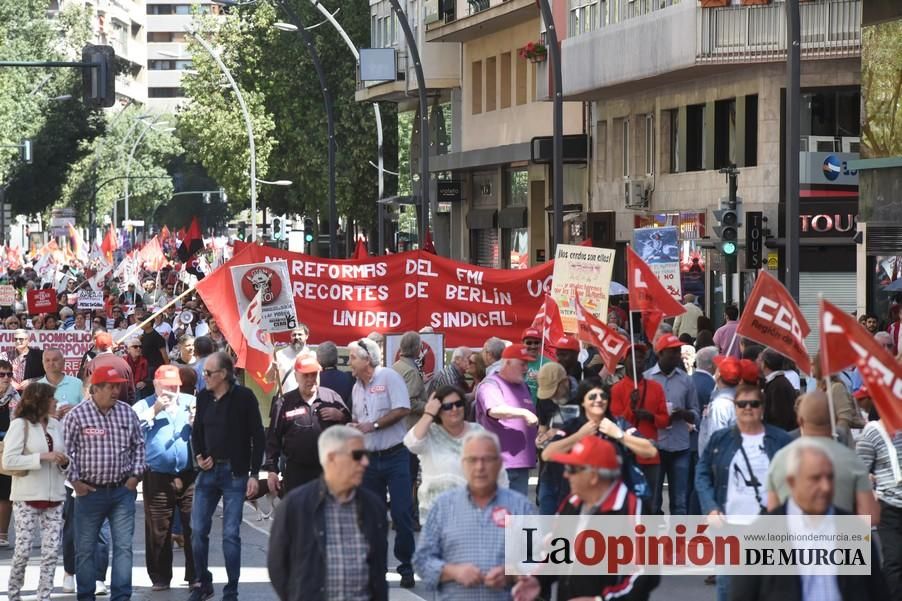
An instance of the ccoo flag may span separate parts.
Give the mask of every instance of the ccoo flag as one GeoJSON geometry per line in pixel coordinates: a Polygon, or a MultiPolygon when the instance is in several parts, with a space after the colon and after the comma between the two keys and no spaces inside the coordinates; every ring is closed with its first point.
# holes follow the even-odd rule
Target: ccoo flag
{"type": "Polygon", "coordinates": [[[629,341],[600,320],[581,304],[578,293],[574,303],[575,314],[578,328],[577,335],[578,339],[595,347],[598,351],[607,370],[612,374],[616,372],[617,365],[626,353],[629,347],[629,341]]]}
{"type": "Polygon", "coordinates": [[[643,328],[649,340],[653,340],[658,326],[664,317],[676,316],[686,312],[685,308],[680,304],[660,282],[649,266],[628,246],[627,251],[627,260],[629,299],[630,311],[638,311],[642,313],[643,328]]]}

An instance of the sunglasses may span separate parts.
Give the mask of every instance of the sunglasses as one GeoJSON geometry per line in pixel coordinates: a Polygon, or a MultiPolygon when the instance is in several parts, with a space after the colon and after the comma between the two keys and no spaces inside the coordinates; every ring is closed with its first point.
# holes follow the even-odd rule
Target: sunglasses
{"type": "Polygon", "coordinates": [[[18,342],[24,341],[28,341],[28,338],[17,337],[16,339],[15,337],[15,341],[18,342]]]}
{"type": "Polygon", "coordinates": [[[466,403],[462,400],[457,401],[453,402],[442,403],[441,408],[444,411],[450,411],[456,408],[464,408],[466,403]]]}
{"type": "Polygon", "coordinates": [[[736,406],[741,409],[745,409],[750,407],[756,409],[761,407],[761,402],[757,400],[739,400],[735,402],[736,406]]]}
{"type": "Polygon", "coordinates": [[[580,473],[589,469],[588,465],[586,466],[568,465],[564,465],[564,469],[565,473],[573,475],[574,474],[580,473]]]}
{"type": "Polygon", "coordinates": [[[12,377],[12,372],[0,372],[0,378],[3,378],[12,377]]]}
{"type": "Polygon", "coordinates": [[[141,345],[131,345],[127,348],[136,349],[140,349],[141,347],[141,345]]]}
{"type": "Polygon", "coordinates": [[[360,462],[364,458],[370,458],[370,451],[363,449],[355,449],[350,452],[352,459],[356,462],[360,462]]]}
{"type": "Polygon", "coordinates": [[[602,394],[604,393],[597,392],[593,392],[588,394],[586,398],[590,401],[595,402],[593,401],[602,400],[607,400],[607,398],[602,394]]]}

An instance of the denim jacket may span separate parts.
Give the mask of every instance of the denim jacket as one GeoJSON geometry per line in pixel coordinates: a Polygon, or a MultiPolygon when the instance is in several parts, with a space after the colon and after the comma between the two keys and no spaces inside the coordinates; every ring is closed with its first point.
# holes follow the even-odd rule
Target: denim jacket
{"type": "MultiPolygon", "coordinates": [[[[729,477],[729,469],[734,456],[740,449],[743,440],[737,426],[719,430],[712,435],[699,459],[695,475],[695,486],[701,506],[702,514],[707,514],[716,509],[723,512],[725,507],[729,477]]],[[[765,424],[764,446],[766,455],[772,460],[777,451],[791,442],[792,438],[784,430],[765,424]]],[[[766,497],[766,483],[762,482],[760,491],[763,501],[766,497]]]]}

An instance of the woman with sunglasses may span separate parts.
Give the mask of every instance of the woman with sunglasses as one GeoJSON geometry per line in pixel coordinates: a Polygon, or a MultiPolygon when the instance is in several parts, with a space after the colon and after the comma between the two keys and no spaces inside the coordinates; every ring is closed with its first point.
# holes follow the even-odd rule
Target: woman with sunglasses
{"type": "MultiPolygon", "coordinates": [[[[552,456],[568,452],[585,437],[594,435],[614,442],[622,461],[624,480],[636,495],[646,500],[651,492],[641,470],[637,465],[633,456],[649,459],[657,456],[658,452],[654,444],[640,435],[621,418],[616,418],[611,414],[610,391],[596,378],[582,380],[577,388],[575,397],[581,401],[583,415],[564,424],[558,431],[555,439],[546,446],[541,455],[543,461],[551,461],[552,456]]],[[[561,497],[565,496],[569,490],[565,482],[561,484],[561,497]]]]}
{"type": "MultiPolygon", "coordinates": [[[[695,487],[703,514],[707,514],[716,523],[724,520],[731,523],[749,523],[754,516],[766,511],[767,494],[766,487],[768,469],[775,454],[792,440],[784,430],[764,423],[763,393],[756,385],[742,384],[737,387],[734,401],[737,421],[734,426],[716,431],[706,445],[696,468],[695,487]]],[[[717,575],[717,601],[726,601],[729,597],[729,578],[717,575]]]]}
{"type": "MultiPolygon", "coordinates": [[[[8,360],[0,359],[0,440],[3,440],[9,428],[13,412],[20,398],[18,393],[12,385],[12,365],[8,360]]],[[[8,530],[11,519],[12,506],[10,498],[12,480],[10,476],[0,475],[0,548],[9,547],[8,530]]]]}
{"type": "MultiPolygon", "coordinates": [[[[425,523],[425,516],[436,498],[445,491],[466,484],[461,462],[462,444],[464,437],[470,432],[484,430],[479,424],[465,421],[465,392],[457,386],[442,386],[430,396],[424,408],[423,417],[405,434],[404,443],[411,452],[419,456],[422,468],[422,482],[418,490],[420,518],[425,523]]],[[[498,484],[507,488],[508,482],[505,470],[500,470],[498,484]]]]}

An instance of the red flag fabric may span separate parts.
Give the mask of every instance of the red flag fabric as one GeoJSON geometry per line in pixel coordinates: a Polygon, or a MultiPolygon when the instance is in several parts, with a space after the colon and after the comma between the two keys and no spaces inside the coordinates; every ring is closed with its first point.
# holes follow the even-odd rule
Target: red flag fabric
{"type": "MultiPolygon", "coordinates": [[[[242,330],[242,317],[239,313],[230,268],[219,268],[199,282],[196,287],[210,313],[216,316],[218,324],[230,347],[238,353],[236,366],[245,369],[266,394],[271,394],[275,384],[266,383],[264,377],[269,367],[271,359],[267,356],[264,361],[260,359],[261,352],[248,344],[242,330]]],[[[251,252],[250,246],[233,257],[238,259],[251,252]]]]}
{"type": "Polygon", "coordinates": [[[170,231],[166,225],[164,225],[161,230],[160,234],[159,234],[162,241],[164,241],[168,239],[171,235],[170,231]]]}
{"type": "Polygon", "coordinates": [[[112,262],[113,253],[118,247],[118,240],[113,229],[112,225],[111,225],[101,244],[101,250],[109,262],[112,262]]]}
{"type": "Polygon", "coordinates": [[[532,328],[543,332],[543,355],[553,360],[556,356],[555,349],[556,342],[565,335],[558,305],[554,299],[547,293],[545,299],[534,319],[531,326],[532,328]]]}
{"type": "Polygon", "coordinates": [[[182,240],[182,242],[178,249],[177,254],[180,261],[186,262],[198,252],[204,248],[204,243],[200,227],[196,215],[192,220],[187,232],[182,240]]]}
{"type": "Polygon", "coordinates": [[[738,334],[771,348],[794,361],[803,372],[811,374],[811,362],[804,342],[810,331],[808,324],[794,299],[780,282],[765,271],[761,271],[756,281],[736,330],[738,334]]]}
{"type": "Polygon", "coordinates": [[[582,305],[577,294],[574,305],[578,328],[577,335],[578,339],[596,348],[608,372],[614,373],[619,362],[626,353],[629,347],[629,341],[596,317],[582,305]]]}
{"type": "Polygon", "coordinates": [[[660,312],[663,317],[677,316],[687,311],[677,300],[676,301],[660,282],[649,266],[633,251],[631,247],[627,247],[627,255],[628,283],[630,310],[646,312],[651,311],[660,312]]]}
{"type": "Polygon", "coordinates": [[[354,252],[351,258],[357,260],[366,259],[368,256],[368,249],[366,243],[363,238],[358,238],[356,244],[354,252]]]}
{"type": "Polygon", "coordinates": [[[424,242],[422,251],[428,252],[432,254],[437,254],[433,241],[431,231],[432,230],[427,228],[424,242]]]}
{"type": "Polygon", "coordinates": [[[641,321],[644,334],[645,333],[647,340],[654,341],[659,326],[665,317],[661,311],[646,311],[641,313],[641,321]]]}
{"type": "Polygon", "coordinates": [[[159,237],[157,235],[142,247],[138,253],[139,258],[147,269],[155,272],[159,271],[168,262],[162,250],[159,237]]]}
{"type": "Polygon", "coordinates": [[[870,395],[890,435],[898,431],[902,431],[902,366],[859,324],[855,318],[826,300],[822,299],[820,309],[820,351],[821,367],[824,374],[835,373],[853,365],[857,365],[870,395]]]}

